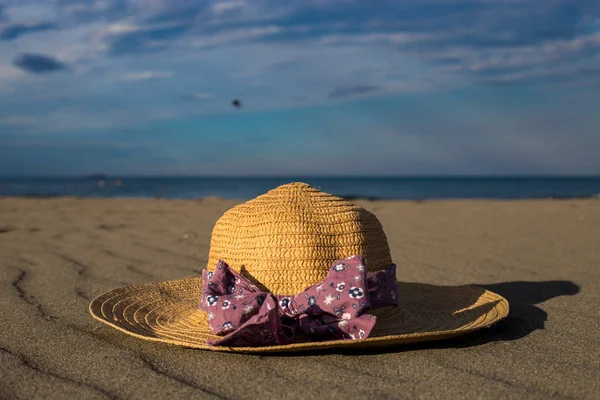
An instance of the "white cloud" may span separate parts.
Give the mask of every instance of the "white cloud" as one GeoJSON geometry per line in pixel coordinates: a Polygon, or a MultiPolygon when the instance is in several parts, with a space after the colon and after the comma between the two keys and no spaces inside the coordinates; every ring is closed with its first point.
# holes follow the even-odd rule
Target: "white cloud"
{"type": "Polygon", "coordinates": [[[120,79],[127,81],[137,81],[158,80],[171,78],[174,74],[170,72],[152,71],[142,71],[138,72],[134,72],[123,75],[120,79]]]}
{"type": "Polygon", "coordinates": [[[318,43],[326,45],[349,44],[389,44],[396,45],[411,44],[434,39],[439,37],[438,35],[430,34],[403,32],[397,32],[395,33],[382,33],[360,34],[335,34],[327,35],[317,39],[318,43]]]}
{"type": "Polygon", "coordinates": [[[232,0],[228,1],[219,1],[215,3],[212,5],[212,9],[214,13],[218,14],[232,10],[242,8],[246,6],[246,2],[242,0],[232,0]]]}
{"type": "MultiPolygon", "coordinates": [[[[477,43],[478,38],[501,39],[502,32],[508,32],[508,38],[520,39],[518,16],[487,15],[492,24],[462,29],[462,16],[436,16],[390,19],[364,5],[365,16],[351,26],[342,17],[324,12],[334,10],[340,5],[317,1],[281,3],[236,0],[212,1],[198,5],[189,0],[128,0],[115,7],[116,0],[71,3],[71,12],[81,14],[81,20],[65,14],[64,3],[60,3],[60,30],[44,32],[44,40],[25,34],[17,40],[3,42],[0,48],[0,94],[4,100],[11,94],[10,105],[19,104],[33,114],[53,101],[39,96],[42,92],[55,94],[57,99],[77,97],[77,101],[70,103],[74,111],[95,109],[100,116],[109,97],[126,105],[130,112],[140,117],[157,108],[169,109],[174,119],[186,113],[218,113],[229,107],[229,102],[207,101],[200,105],[183,99],[206,100],[214,95],[248,99],[246,110],[261,110],[299,106],[299,99],[303,99],[302,106],[321,104],[335,88],[370,86],[382,87],[388,93],[434,91],[469,86],[483,82],[530,82],[542,77],[546,82],[558,75],[574,78],[583,58],[590,65],[600,66],[598,60],[592,61],[589,55],[600,48],[600,32],[542,40],[521,27],[525,41],[500,45],[477,43]],[[10,65],[13,56],[24,50],[54,56],[72,67],[70,73],[62,76],[28,76],[10,65]],[[172,79],[168,81],[169,93],[157,93],[155,85],[136,85],[140,92],[132,93],[123,81],[136,82],[172,79]],[[312,22],[306,19],[301,25],[288,22],[310,10],[317,7],[332,18],[312,22]],[[136,52],[111,53],[115,44],[127,48],[131,46],[136,52]]],[[[46,13],[33,10],[32,2],[11,15],[26,21],[48,20],[46,13]]],[[[41,131],[47,125],[40,120],[32,120],[41,131]]],[[[418,0],[408,0],[407,9],[417,4],[418,0]]],[[[551,20],[546,29],[553,32],[551,20]]]]}
{"type": "Polygon", "coordinates": [[[118,35],[128,33],[137,32],[143,29],[139,26],[134,24],[128,23],[114,23],[116,24],[112,24],[107,27],[105,32],[109,34],[114,34],[118,35]]]}
{"type": "Polygon", "coordinates": [[[142,25],[129,22],[119,22],[110,25],[104,29],[102,33],[110,35],[123,35],[132,33],[143,32],[149,32],[164,29],[177,28],[185,26],[182,22],[156,23],[158,24],[144,24],[142,25]]]}
{"type": "Polygon", "coordinates": [[[94,33],[104,26],[100,23],[89,23],[86,25],[76,26],[63,29],[48,31],[43,34],[44,41],[34,35],[24,35],[13,41],[7,42],[3,42],[3,46],[0,49],[0,61],[7,66],[16,53],[27,52],[49,55],[58,59],[72,67],[75,72],[79,72],[79,63],[83,62],[85,63],[102,61],[103,55],[102,43],[94,40],[94,33]]]}
{"type": "MultiPolygon", "coordinates": [[[[472,74],[477,80],[492,81],[497,83],[536,82],[543,78],[577,78],[577,70],[600,69],[599,59],[595,56],[600,50],[600,32],[567,40],[554,40],[526,46],[501,46],[482,49],[464,46],[445,49],[438,52],[428,52],[419,56],[433,64],[440,59],[454,59],[453,63],[440,68],[445,71],[461,74],[472,74]]],[[[546,84],[552,84],[552,79],[546,79],[546,84]]]]}
{"type": "Polygon", "coordinates": [[[260,27],[239,29],[222,33],[219,33],[202,39],[194,40],[191,45],[199,48],[203,47],[220,46],[228,44],[237,43],[272,35],[282,32],[282,28],[274,25],[260,27]]]}

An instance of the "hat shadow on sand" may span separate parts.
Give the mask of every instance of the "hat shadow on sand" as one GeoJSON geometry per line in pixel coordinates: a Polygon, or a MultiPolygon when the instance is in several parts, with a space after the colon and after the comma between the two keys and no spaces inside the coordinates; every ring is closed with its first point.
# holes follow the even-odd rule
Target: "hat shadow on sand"
{"type": "MultiPolygon", "coordinates": [[[[526,281],[509,282],[486,284],[474,284],[473,286],[487,290],[497,293],[507,299],[510,305],[510,312],[507,318],[488,328],[482,329],[459,337],[437,341],[426,342],[409,345],[403,344],[394,346],[368,349],[362,348],[351,348],[329,349],[325,351],[329,353],[352,354],[356,355],[365,354],[376,354],[407,351],[429,348],[457,348],[477,346],[497,341],[510,341],[520,339],[539,329],[544,329],[548,314],[537,305],[551,299],[561,296],[572,296],[580,293],[580,287],[571,281],[544,281],[540,282],[526,281]]],[[[400,283],[399,290],[400,301],[402,305],[402,291],[420,291],[428,287],[432,291],[436,286],[417,283],[400,283]]],[[[325,349],[307,352],[280,354],[286,356],[294,356],[307,355],[307,353],[322,353],[325,349]]],[[[482,315],[490,310],[490,304],[473,310],[477,314],[482,315]]],[[[465,306],[472,302],[476,299],[463,298],[465,306]]],[[[453,304],[448,306],[455,309],[460,304],[453,304]]]]}
{"type": "MultiPolygon", "coordinates": [[[[536,282],[528,281],[519,281],[490,284],[478,286],[499,294],[506,298],[509,302],[511,310],[507,319],[485,331],[480,336],[479,340],[485,343],[492,341],[508,341],[520,339],[539,329],[544,329],[548,313],[536,305],[560,296],[572,296],[580,293],[580,286],[571,281],[551,281],[536,282]]],[[[456,342],[464,341],[467,346],[469,341],[463,339],[456,342]]],[[[475,340],[474,344],[481,344],[475,340]]]]}

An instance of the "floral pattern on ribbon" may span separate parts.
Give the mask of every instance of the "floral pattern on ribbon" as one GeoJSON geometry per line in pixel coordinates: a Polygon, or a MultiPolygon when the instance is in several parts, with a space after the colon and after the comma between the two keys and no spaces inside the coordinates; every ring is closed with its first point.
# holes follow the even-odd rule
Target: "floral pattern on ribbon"
{"type": "Polygon", "coordinates": [[[264,346],[284,344],[302,341],[320,341],[346,339],[350,340],[367,338],[375,324],[376,317],[367,313],[367,310],[389,305],[398,305],[397,296],[396,266],[392,265],[385,269],[367,274],[364,257],[356,255],[335,262],[322,282],[309,287],[300,294],[277,296],[267,292],[263,292],[247,278],[243,277],[220,259],[214,272],[203,271],[202,296],[200,308],[208,313],[209,326],[214,333],[223,337],[219,339],[208,341],[208,345],[233,347],[242,346],[264,346]]]}

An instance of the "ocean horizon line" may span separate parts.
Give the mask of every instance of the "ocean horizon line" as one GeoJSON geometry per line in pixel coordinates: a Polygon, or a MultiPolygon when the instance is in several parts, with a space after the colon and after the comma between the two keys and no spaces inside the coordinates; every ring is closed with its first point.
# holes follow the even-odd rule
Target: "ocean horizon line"
{"type": "Polygon", "coordinates": [[[124,197],[190,199],[213,197],[233,199],[246,199],[255,197],[283,184],[301,181],[328,193],[341,197],[355,199],[389,199],[412,200],[455,199],[486,199],[597,198],[600,193],[600,177],[578,176],[451,176],[355,177],[310,177],[306,176],[272,177],[197,177],[184,176],[174,177],[130,177],[114,175],[87,175],[89,176],[66,177],[0,178],[0,196],[52,197],[69,196],[89,198],[96,197],[124,197]]]}
{"type": "Polygon", "coordinates": [[[0,175],[0,180],[37,179],[92,179],[96,178],[123,179],[213,179],[236,180],[242,179],[255,180],[291,180],[314,179],[357,180],[380,179],[414,179],[418,180],[427,179],[482,179],[486,180],[491,179],[600,179],[600,174],[492,174],[470,175],[466,174],[446,175],[420,174],[408,175],[292,175],[288,176],[284,175],[278,176],[263,175],[259,176],[230,175],[226,176],[212,175],[157,175],[141,174],[135,175],[121,174],[102,174],[67,175],[10,175],[4,176],[0,175]]]}

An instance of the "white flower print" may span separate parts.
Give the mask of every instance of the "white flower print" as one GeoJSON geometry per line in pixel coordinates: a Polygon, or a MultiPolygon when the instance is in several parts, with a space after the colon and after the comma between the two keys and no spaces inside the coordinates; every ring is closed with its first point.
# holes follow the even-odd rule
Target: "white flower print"
{"type": "Polygon", "coordinates": [[[357,274],[354,278],[355,281],[360,281],[362,278],[358,275],[357,274]]]}
{"type": "Polygon", "coordinates": [[[349,291],[349,293],[350,297],[359,299],[363,297],[364,293],[364,291],[360,288],[356,287],[352,287],[349,291]]]}
{"type": "Polygon", "coordinates": [[[320,291],[322,290],[324,285],[322,283],[320,286],[319,284],[316,288],[315,287],[316,291],[320,291]]]}
{"type": "Polygon", "coordinates": [[[284,308],[288,308],[290,304],[291,300],[289,297],[285,297],[281,299],[279,303],[280,307],[284,308]]]}
{"type": "Polygon", "coordinates": [[[208,274],[208,279],[210,280],[212,278],[214,273],[209,271],[208,274]]]}
{"type": "Polygon", "coordinates": [[[251,305],[247,305],[249,306],[244,307],[243,312],[245,314],[247,314],[251,313],[254,309],[255,308],[251,305]]]}
{"type": "Polygon", "coordinates": [[[206,299],[207,305],[210,306],[214,306],[217,304],[218,300],[218,296],[214,296],[208,296],[206,299]]]}
{"type": "Polygon", "coordinates": [[[342,292],[345,288],[345,282],[340,282],[342,283],[338,283],[336,289],[338,292],[342,292]]]}
{"type": "Polygon", "coordinates": [[[246,296],[243,294],[239,294],[235,296],[234,295],[235,299],[239,300],[244,298],[246,296]]]}
{"type": "Polygon", "coordinates": [[[214,319],[215,315],[213,312],[209,312],[207,318],[208,316],[208,321],[210,321],[214,319]]]}
{"type": "Polygon", "coordinates": [[[393,289],[390,293],[391,298],[394,300],[396,299],[396,293],[393,289]]]}
{"type": "Polygon", "coordinates": [[[334,270],[338,272],[344,271],[345,267],[344,264],[339,263],[341,264],[337,264],[334,266],[334,270]]]}
{"type": "Polygon", "coordinates": [[[325,297],[324,301],[325,305],[329,305],[333,302],[334,298],[331,294],[329,294],[325,297]]]}
{"type": "Polygon", "coordinates": [[[361,329],[360,331],[359,329],[359,336],[360,338],[364,338],[365,336],[365,331],[361,329]]]}
{"type": "Polygon", "coordinates": [[[348,320],[351,319],[351,314],[347,313],[343,313],[341,317],[343,321],[344,320],[348,320]]]}
{"type": "Polygon", "coordinates": [[[223,331],[226,331],[234,329],[234,326],[232,322],[228,321],[224,323],[223,323],[222,327],[223,331]]]}
{"type": "Polygon", "coordinates": [[[349,334],[350,338],[353,340],[357,339],[356,338],[353,334],[349,334]]]}
{"type": "Polygon", "coordinates": [[[357,267],[358,270],[362,272],[363,270],[364,272],[364,266],[361,264],[360,263],[357,267]]]}
{"type": "Polygon", "coordinates": [[[338,322],[338,327],[342,328],[343,327],[347,325],[348,323],[348,321],[344,320],[342,320],[338,322]]]}
{"type": "Polygon", "coordinates": [[[227,309],[229,308],[231,304],[230,301],[226,300],[222,303],[222,309],[227,309]]]}

